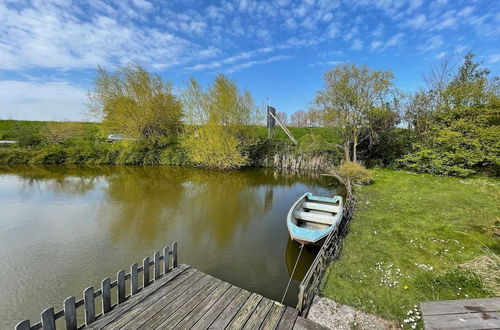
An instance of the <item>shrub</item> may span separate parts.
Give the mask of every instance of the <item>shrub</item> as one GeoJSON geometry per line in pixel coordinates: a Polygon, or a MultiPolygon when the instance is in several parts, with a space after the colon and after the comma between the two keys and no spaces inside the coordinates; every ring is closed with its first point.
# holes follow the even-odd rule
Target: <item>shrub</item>
{"type": "Polygon", "coordinates": [[[372,181],[372,177],[371,172],[362,165],[356,162],[346,161],[338,169],[341,176],[345,177],[350,179],[353,183],[362,185],[368,184],[372,181]]]}
{"type": "Polygon", "coordinates": [[[224,127],[217,125],[206,125],[199,128],[199,129],[185,137],[182,142],[182,146],[186,149],[190,160],[194,163],[205,167],[221,169],[235,169],[248,163],[248,157],[242,153],[242,146],[235,136],[226,131],[224,127]]]}

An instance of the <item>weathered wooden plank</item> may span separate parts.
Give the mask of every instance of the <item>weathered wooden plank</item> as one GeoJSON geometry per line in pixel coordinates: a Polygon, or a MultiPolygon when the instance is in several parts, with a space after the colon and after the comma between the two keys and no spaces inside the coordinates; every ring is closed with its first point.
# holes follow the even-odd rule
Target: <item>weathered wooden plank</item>
{"type": "Polygon", "coordinates": [[[158,251],[154,253],[154,279],[155,281],[159,279],[161,275],[160,268],[160,254],[158,251]]]}
{"type": "Polygon", "coordinates": [[[64,300],[64,309],[65,321],[67,330],[75,330],[77,329],[77,325],[76,308],[75,301],[76,301],[74,296],[70,296],[64,300]]]}
{"type": "Polygon", "coordinates": [[[55,308],[51,307],[46,309],[41,313],[41,318],[42,326],[44,330],[55,330],[55,326],[54,309],[55,308]]]}
{"type": "Polygon", "coordinates": [[[131,281],[131,294],[132,296],[138,293],[138,267],[136,263],[135,263],[130,266],[131,281]]]}
{"type": "Polygon", "coordinates": [[[183,305],[194,295],[199,291],[205,287],[208,283],[214,280],[214,278],[208,275],[201,273],[203,275],[201,279],[195,283],[191,285],[183,292],[174,299],[168,304],[158,309],[154,308],[151,310],[155,313],[149,319],[143,320],[142,319],[145,313],[141,313],[139,317],[142,320],[135,320],[126,325],[123,329],[128,329],[132,330],[139,329],[154,329],[158,327],[163,321],[169,317],[174,313],[183,305]]]}
{"type": "Polygon", "coordinates": [[[150,285],[150,259],[149,257],[145,257],[143,260],[143,286],[144,288],[150,285]]]}
{"type": "Polygon", "coordinates": [[[317,323],[299,316],[300,317],[297,317],[296,321],[293,327],[293,330],[327,330],[330,328],[327,328],[317,323]]]}
{"type": "Polygon", "coordinates": [[[244,325],[243,329],[248,330],[258,330],[263,323],[264,319],[271,309],[273,305],[272,301],[264,297],[259,303],[244,325]]]}
{"type": "Polygon", "coordinates": [[[126,299],[125,282],[125,271],[123,270],[121,270],[117,272],[117,300],[118,304],[122,304],[125,300],[126,299]]]}
{"type": "Polygon", "coordinates": [[[84,290],[83,294],[84,298],[85,320],[85,324],[88,325],[92,324],[95,320],[95,308],[94,291],[93,287],[89,287],[84,290]]]}
{"type": "Polygon", "coordinates": [[[239,311],[248,299],[251,293],[245,290],[241,290],[239,293],[224,310],[220,314],[214,322],[210,325],[209,329],[220,329],[225,328],[239,311]]]}
{"type": "Polygon", "coordinates": [[[284,329],[282,330],[288,329],[286,330],[292,329],[298,316],[298,310],[295,309],[287,306],[278,324],[277,329],[281,330],[284,329]]]}
{"type": "Polygon", "coordinates": [[[164,248],[163,253],[164,257],[163,261],[164,265],[164,273],[166,273],[168,272],[170,267],[169,265],[170,255],[169,257],[170,251],[170,247],[168,246],[164,248]]]}
{"type": "Polygon", "coordinates": [[[30,321],[28,320],[24,320],[17,323],[17,324],[15,328],[17,330],[30,330],[30,321]]]}
{"type": "Polygon", "coordinates": [[[188,276],[192,275],[195,271],[187,265],[182,265],[170,272],[159,281],[153,284],[133,297],[126,300],[117,308],[116,308],[93,324],[89,329],[100,329],[106,327],[125,314],[127,314],[138,305],[146,305],[148,304],[143,302],[147,299],[157,299],[165,292],[162,290],[164,287],[168,290],[182,282],[183,280],[177,281],[178,278],[186,275],[186,273],[192,272],[188,276]]]}
{"type": "Polygon", "coordinates": [[[255,293],[252,293],[245,303],[238,312],[232,319],[225,329],[235,330],[236,329],[241,329],[254,311],[259,303],[263,297],[255,293]]]}
{"type": "MultiPolygon", "coordinates": [[[[250,293],[235,286],[231,286],[216,303],[212,305],[204,315],[195,323],[191,329],[195,330],[206,329],[216,320],[219,316],[241,292],[245,292],[246,299],[250,293]]],[[[243,303],[243,301],[240,301],[240,307],[243,303]]],[[[242,297],[238,299],[243,299],[242,297]]]]}
{"type": "Polygon", "coordinates": [[[228,282],[224,282],[220,285],[199,303],[197,307],[194,309],[179,322],[175,327],[177,329],[190,329],[217,301],[228,291],[231,286],[228,282]]]}
{"type": "Polygon", "coordinates": [[[158,328],[171,330],[172,329],[189,314],[190,314],[192,310],[200,304],[202,300],[206,297],[219,286],[223,283],[220,279],[213,278],[199,291],[193,295],[173,313],[160,324],[158,328]]]}
{"type": "Polygon", "coordinates": [[[266,316],[260,328],[260,329],[267,330],[274,330],[277,326],[280,319],[285,309],[285,307],[277,302],[273,302],[273,305],[270,311],[266,316]]]}
{"type": "Polygon", "coordinates": [[[177,251],[177,242],[173,242],[172,247],[172,267],[175,268],[177,267],[177,262],[178,258],[177,251]]]}
{"type": "Polygon", "coordinates": [[[427,302],[423,302],[420,304],[423,316],[430,315],[455,314],[464,313],[487,312],[500,311],[500,297],[495,297],[493,298],[472,299],[458,300],[435,301],[427,302]]]}
{"type": "Polygon", "coordinates": [[[114,329],[119,328],[125,328],[131,322],[140,320],[145,322],[154,315],[156,314],[158,308],[162,308],[167,305],[190,286],[192,286],[194,282],[198,281],[204,274],[194,269],[189,269],[169,285],[163,287],[150,294],[150,296],[146,298],[125,314],[118,320],[112,324],[110,324],[110,328],[114,329]]]}
{"type": "Polygon", "coordinates": [[[461,314],[443,315],[436,315],[424,316],[424,326],[426,330],[447,329],[500,329],[500,312],[480,312],[478,313],[461,314]]]}
{"type": "Polygon", "coordinates": [[[110,287],[111,280],[108,278],[104,278],[101,283],[102,297],[102,313],[103,315],[107,313],[111,310],[111,285],[110,287]]]}

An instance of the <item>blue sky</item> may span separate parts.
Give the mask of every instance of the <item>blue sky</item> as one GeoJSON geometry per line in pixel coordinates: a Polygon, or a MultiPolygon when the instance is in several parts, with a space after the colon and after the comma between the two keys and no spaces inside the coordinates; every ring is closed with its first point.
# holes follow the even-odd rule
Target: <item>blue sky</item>
{"type": "Polygon", "coordinates": [[[322,75],[328,69],[342,62],[366,64],[375,69],[393,69],[396,85],[409,93],[424,85],[422,75],[432,65],[436,65],[445,55],[457,60],[470,49],[496,74],[500,74],[500,1],[420,0],[359,0],[355,1],[329,0],[220,1],[206,2],[201,1],[95,0],[78,1],[58,0],[0,0],[0,119],[68,120],[85,120],[87,90],[91,89],[96,67],[100,65],[111,70],[118,65],[134,61],[173,82],[178,92],[191,75],[206,85],[220,71],[251,91],[258,106],[264,104],[268,96],[278,110],[290,113],[306,107],[322,84],[322,75]]]}

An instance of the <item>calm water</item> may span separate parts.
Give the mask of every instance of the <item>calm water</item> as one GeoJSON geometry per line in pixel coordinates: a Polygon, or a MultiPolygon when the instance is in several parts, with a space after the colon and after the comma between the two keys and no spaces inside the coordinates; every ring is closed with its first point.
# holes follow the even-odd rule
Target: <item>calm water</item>
{"type": "MultiPolygon", "coordinates": [[[[90,285],[99,285],[102,278],[115,276],[117,269],[128,269],[133,262],[141,263],[144,257],[174,241],[178,241],[180,263],[187,263],[207,273],[270,298],[280,300],[298,252],[298,245],[288,239],[285,217],[292,203],[306,191],[327,195],[336,194],[335,189],[324,176],[306,174],[288,174],[272,170],[253,169],[234,172],[219,172],[188,168],[163,167],[0,167],[0,309],[1,313],[0,328],[11,328],[23,318],[38,320],[40,311],[51,305],[59,309],[64,298],[70,295],[80,298],[83,289],[90,285]]],[[[299,282],[314,257],[314,251],[306,250],[303,254],[286,301],[290,305],[295,306],[299,282]]]]}

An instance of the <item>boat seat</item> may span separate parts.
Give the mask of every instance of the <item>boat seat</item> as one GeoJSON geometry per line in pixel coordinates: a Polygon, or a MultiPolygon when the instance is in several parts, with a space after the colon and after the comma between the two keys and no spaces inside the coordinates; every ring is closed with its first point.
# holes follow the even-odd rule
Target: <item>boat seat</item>
{"type": "Polygon", "coordinates": [[[318,214],[307,212],[302,212],[298,211],[294,213],[295,218],[301,220],[313,222],[330,225],[334,224],[337,218],[333,216],[318,214]]]}
{"type": "Polygon", "coordinates": [[[304,202],[302,205],[302,207],[307,209],[314,210],[329,212],[334,213],[338,213],[339,211],[339,206],[335,205],[330,205],[317,203],[309,202],[304,202]]]}

